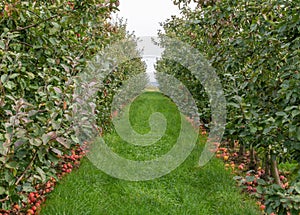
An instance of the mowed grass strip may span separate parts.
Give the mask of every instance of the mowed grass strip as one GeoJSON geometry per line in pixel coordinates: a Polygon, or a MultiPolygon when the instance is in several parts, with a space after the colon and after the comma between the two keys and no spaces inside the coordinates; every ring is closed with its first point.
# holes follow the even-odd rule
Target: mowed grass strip
{"type": "MultiPolygon", "coordinates": [[[[182,215],[186,214],[197,215],[252,215],[260,213],[254,201],[241,194],[239,189],[235,185],[230,172],[226,171],[222,162],[214,158],[203,168],[198,168],[197,163],[205,143],[205,137],[199,137],[199,140],[193,151],[183,164],[169,174],[157,179],[146,181],[133,182],[116,179],[97,169],[87,158],[83,159],[80,169],[74,171],[59,182],[55,190],[51,193],[42,209],[41,214],[46,215],[148,215],[182,215]]],[[[134,160],[148,160],[165,154],[176,142],[180,129],[180,115],[175,104],[168,98],[157,92],[145,92],[131,104],[130,113],[130,120],[134,129],[140,133],[146,133],[150,131],[149,122],[149,116],[154,112],[162,112],[168,121],[166,133],[158,142],[150,146],[144,147],[133,146],[123,141],[116,132],[105,135],[104,139],[113,151],[126,158],[134,160]]]]}

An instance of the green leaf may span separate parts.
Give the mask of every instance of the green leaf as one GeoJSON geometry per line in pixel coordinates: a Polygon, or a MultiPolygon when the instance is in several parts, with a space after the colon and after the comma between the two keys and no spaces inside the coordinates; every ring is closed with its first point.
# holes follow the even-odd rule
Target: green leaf
{"type": "Polygon", "coordinates": [[[44,171],[39,167],[36,167],[36,169],[40,176],[41,176],[42,182],[45,182],[46,180],[46,175],[44,171]]]}
{"type": "Polygon", "coordinates": [[[241,96],[236,95],[232,97],[234,98],[234,99],[240,103],[244,100],[243,99],[241,96]]]}
{"type": "Polygon", "coordinates": [[[6,167],[10,169],[15,169],[18,165],[18,163],[14,161],[12,161],[10,162],[5,164],[5,168],[6,167]]]}
{"type": "Polygon", "coordinates": [[[49,161],[55,165],[61,160],[55,156],[51,153],[48,154],[49,161]]]}
{"type": "Polygon", "coordinates": [[[246,176],[245,178],[247,182],[253,182],[255,179],[255,177],[253,176],[246,176]]]}
{"type": "MultiPolygon", "coordinates": [[[[49,58],[47,58],[47,62],[49,62],[51,64],[56,64],[55,59],[49,58]]],[[[53,46],[55,44],[54,42],[53,46]]],[[[50,80],[49,81],[50,83],[50,80]]]]}
{"type": "Polygon", "coordinates": [[[42,145],[43,142],[41,142],[43,141],[38,138],[33,138],[35,139],[31,139],[29,140],[30,144],[38,147],[42,145]]]}
{"type": "Polygon", "coordinates": [[[226,104],[229,106],[232,106],[236,108],[240,108],[240,105],[236,103],[230,102],[226,104]]]}
{"type": "MultiPolygon", "coordinates": [[[[52,45],[56,45],[57,43],[55,38],[50,38],[49,40],[52,45]]],[[[54,60],[50,62],[56,62],[54,60]]]]}
{"type": "Polygon", "coordinates": [[[43,145],[46,145],[49,141],[51,138],[52,137],[46,134],[44,134],[43,133],[42,138],[43,145]]]}
{"type": "Polygon", "coordinates": [[[51,22],[51,24],[55,27],[53,28],[59,29],[60,27],[60,25],[59,24],[55,22],[51,22]]]}
{"type": "Polygon", "coordinates": [[[234,176],[233,179],[236,180],[240,180],[244,178],[241,176],[234,176]]]}
{"type": "Polygon", "coordinates": [[[8,38],[12,39],[15,38],[19,37],[21,34],[17,32],[12,33],[8,34],[8,38]]]}
{"type": "Polygon", "coordinates": [[[70,148],[70,147],[67,140],[66,139],[61,137],[57,137],[56,140],[56,141],[62,145],[66,148],[70,148]]]}
{"type": "Polygon", "coordinates": [[[7,81],[4,86],[6,86],[6,89],[7,87],[10,91],[11,90],[16,87],[16,84],[15,83],[11,81],[7,81]]]}
{"type": "Polygon", "coordinates": [[[13,79],[19,76],[21,74],[17,73],[15,73],[11,75],[8,77],[11,79],[13,79]]]}
{"type": "Polygon", "coordinates": [[[4,50],[5,50],[5,44],[3,40],[0,40],[0,48],[4,50]]]}
{"type": "Polygon", "coordinates": [[[300,114],[300,110],[293,110],[292,113],[292,118],[294,118],[300,114]]]}
{"type": "Polygon", "coordinates": [[[300,182],[299,182],[294,185],[295,189],[298,193],[299,195],[300,193],[300,182]]]}
{"type": "Polygon", "coordinates": [[[264,190],[264,188],[260,185],[258,186],[257,186],[256,190],[257,188],[257,193],[262,194],[264,190]]]}
{"type": "Polygon", "coordinates": [[[6,82],[7,78],[7,74],[3,74],[1,77],[1,82],[4,84],[6,82]]]}
{"type": "Polygon", "coordinates": [[[61,89],[57,87],[53,87],[54,91],[59,94],[63,93],[62,92],[61,89]]]}
{"type": "Polygon", "coordinates": [[[190,23],[195,24],[200,24],[202,22],[199,20],[191,20],[190,23]]]}
{"type": "Polygon", "coordinates": [[[22,190],[25,192],[30,192],[35,191],[35,190],[31,184],[29,183],[24,183],[23,187],[22,185],[22,190]]]}
{"type": "Polygon", "coordinates": [[[70,68],[66,65],[64,64],[60,64],[68,74],[70,72],[70,68]]]}
{"type": "Polygon", "coordinates": [[[35,75],[31,72],[26,72],[27,75],[31,80],[35,78],[35,75]]]}
{"type": "Polygon", "coordinates": [[[272,129],[272,127],[266,127],[263,131],[264,136],[265,135],[269,133],[272,129]]]}
{"type": "Polygon", "coordinates": [[[257,128],[254,126],[250,126],[250,131],[253,135],[254,134],[257,132],[257,128]]]}
{"type": "Polygon", "coordinates": [[[257,179],[257,183],[260,185],[266,185],[266,184],[265,180],[261,179],[257,179]]]}
{"type": "Polygon", "coordinates": [[[73,135],[71,135],[71,139],[75,142],[73,143],[79,143],[80,142],[77,136],[73,135]]]}
{"type": "Polygon", "coordinates": [[[6,193],[6,189],[4,187],[0,186],[0,195],[2,195],[6,193]]]}
{"type": "Polygon", "coordinates": [[[62,155],[64,153],[58,149],[54,148],[51,148],[51,152],[52,150],[55,154],[60,155],[62,155]]]}
{"type": "Polygon", "coordinates": [[[279,116],[286,116],[288,115],[284,112],[277,112],[276,115],[279,116]]]}
{"type": "Polygon", "coordinates": [[[286,111],[291,111],[293,109],[297,109],[299,107],[297,106],[288,106],[290,107],[286,107],[285,110],[286,111]]]}

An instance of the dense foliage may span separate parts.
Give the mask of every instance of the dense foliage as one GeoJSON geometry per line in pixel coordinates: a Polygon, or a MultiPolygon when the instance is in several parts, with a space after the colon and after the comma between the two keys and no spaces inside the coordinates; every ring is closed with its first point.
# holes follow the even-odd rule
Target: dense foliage
{"type": "MultiPolygon", "coordinates": [[[[239,140],[241,148],[240,153],[241,157],[246,149],[255,150],[260,154],[267,175],[274,177],[276,182],[280,184],[278,173],[277,162],[285,162],[300,161],[300,72],[300,4],[299,0],[292,1],[286,0],[235,1],[230,0],[212,1],[194,0],[199,5],[194,9],[189,8],[190,0],[177,0],[173,2],[180,7],[183,17],[173,17],[163,24],[164,29],[167,36],[179,39],[198,49],[209,60],[221,79],[227,102],[227,112],[226,140],[239,140]]],[[[203,121],[210,122],[210,108],[203,88],[195,79],[189,71],[176,63],[164,59],[158,63],[158,70],[172,74],[187,86],[196,99],[203,121]]],[[[251,155],[251,163],[254,170],[259,164],[251,155]]]]}
{"type": "MultiPolygon", "coordinates": [[[[112,24],[109,20],[112,12],[116,11],[119,2],[114,0],[108,1],[104,0],[96,1],[91,0],[75,1],[56,0],[52,1],[25,1],[13,0],[11,1],[1,1],[0,8],[0,97],[0,208],[8,210],[13,202],[27,201],[27,192],[33,191],[36,184],[45,182],[52,176],[56,175],[55,165],[59,162],[59,157],[70,149],[78,140],[74,134],[72,122],[72,115],[73,93],[75,85],[74,79],[85,67],[87,61],[92,59],[94,55],[108,45],[127,37],[132,37],[126,33],[125,25],[120,23],[112,24]]],[[[112,97],[123,80],[129,79],[130,74],[144,72],[144,66],[139,58],[116,67],[113,73],[107,77],[97,99],[97,107],[99,118],[99,127],[108,128],[110,121],[110,104],[112,97]]]]}

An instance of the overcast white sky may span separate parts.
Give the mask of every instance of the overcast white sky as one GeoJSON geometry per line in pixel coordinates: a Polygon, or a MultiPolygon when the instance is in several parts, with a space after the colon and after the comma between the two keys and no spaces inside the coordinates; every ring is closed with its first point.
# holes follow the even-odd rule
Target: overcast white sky
{"type": "Polygon", "coordinates": [[[157,30],[161,28],[159,24],[160,22],[164,22],[167,19],[171,17],[171,15],[178,15],[179,13],[177,6],[173,5],[173,0],[120,0],[120,3],[118,16],[127,19],[128,29],[130,31],[135,31],[135,35],[139,37],[142,36],[157,36],[157,30]]]}
{"type": "Polygon", "coordinates": [[[172,0],[120,0],[119,12],[113,17],[118,17],[127,20],[127,29],[130,33],[134,31],[136,36],[140,38],[143,42],[139,43],[139,47],[143,49],[149,53],[145,53],[143,59],[147,66],[147,72],[150,78],[150,82],[156,82],[154,72],[155,72],[154,65],[157,59],[146,55],[149,54],[157,56],[161,54],[150,53],[154,50],[158,50],[152,46],[149,37],[144,36],[149,36],[153,37],[157,36],[158,30],[159,29],[163,30],[159,23],[163,22],[167,19],[171,17],[171,15],[179,15],[179,9],[174,5],[172,0]]]}

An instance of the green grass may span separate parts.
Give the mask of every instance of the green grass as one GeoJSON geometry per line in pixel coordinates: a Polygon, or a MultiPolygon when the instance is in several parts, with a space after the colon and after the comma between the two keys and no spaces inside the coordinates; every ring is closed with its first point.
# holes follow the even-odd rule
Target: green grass
{"type": "MultiPolygon", "coordinates": [[[[189,214],[194,215],[233,215],[231,214],[241,215],[260,214],[257,207],[253,201],[247,198],[236,188],[230,172],[226,171],[221,161],[214,158],[207,165],[202,168],[197,168],[196,165],[205,142],[205,138],[202,136],[191,154],[182,165],[169,174],[157,179],[148,181],[133,182],[116,179],[111,177],[94,167],[92,163],[87,159],[83,159],[81,167],[60,181],[58,185],[48,198],[40,214],[49,215],[63,214],[74,215],[109,215],[113,214],[120,215],[158,215],[162,214],[179,215],[189,214]]],[[[106,143],[117,153],[129,159],[138,160],[143,160],[152,159],[165,153],[175,144],[180,128],[180,115],[175,105],[167,98],[156,92],[147,92],[138,97],[133,103],[130,110],[131,116],[130,121],[137,132],[146,133],[150,130],[148,118],[152,112],[159,111],[164,114],[168,121],[166,132],[159,142],[151,146],[143,147],[133,146],[125,142],[114,132],[105,136],[106,143]]]]}

